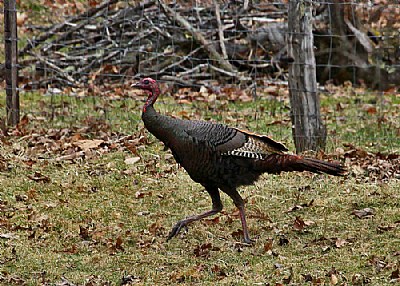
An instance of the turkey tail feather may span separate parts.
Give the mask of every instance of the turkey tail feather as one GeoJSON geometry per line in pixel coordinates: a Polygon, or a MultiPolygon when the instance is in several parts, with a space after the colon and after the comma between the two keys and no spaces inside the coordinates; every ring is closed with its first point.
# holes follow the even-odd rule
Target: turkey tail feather
{"type": "Polygon", "coordinates": [[[346,171],[344,166],[337,162],[329,162],[316,159],[312,158],[306,158],[299,156],[295,155],[283,154],[272,154],[264,159],[259,161],[262,171],[270,173],[275,173],[295,171],[308,171],[319,174],[324,173],[336,176],[341,176],[345,175],[346,171]]]}

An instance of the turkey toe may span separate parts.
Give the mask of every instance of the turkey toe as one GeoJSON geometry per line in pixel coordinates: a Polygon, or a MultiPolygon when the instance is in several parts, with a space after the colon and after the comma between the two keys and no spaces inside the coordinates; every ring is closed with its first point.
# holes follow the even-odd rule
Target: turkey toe
{"type": "Polygon", "coordinates": [[[181,220],[183,221],[178,221],[174,226],[170,232],[168,236],[167,241],[168,241],[174,237],[178,235],[181,229],[184,228],[186,232],[188,231],[187,222],[186,224],[185,220],[181,220]]]}

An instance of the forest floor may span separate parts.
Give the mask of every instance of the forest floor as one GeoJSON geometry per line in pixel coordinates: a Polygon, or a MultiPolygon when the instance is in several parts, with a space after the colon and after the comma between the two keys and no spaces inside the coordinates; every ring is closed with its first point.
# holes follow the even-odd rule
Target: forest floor
{"type": "MultiPolygon", "coordinates": [[[[166,243],[166,237],[174,223],[186,216],[208,210],[211,205],[209,197],[199,184],[194,183],[157,140],[145,130],[140,118],[143,95],[129,91],[132,98],[108,98],[52,95],[25,92],[21,104],[22,120],[16,129],[2,128],[0,155],[0,284],[7,285],[194,285],[352,285],[388,285],[399,280],[400,230],[399,124],[398,119],[400,98],[397,94],[369,95],[350,87],[332,88],[330,95],[322,95],[322,109],[328,128],[327,153],[310,154],[322,158],[341,160],[349,169],[349,175],[341,178],[305,173],[291,173],[264,176],[254,185],[240,190],[246,201],[250,234],[257,241],[251,248],[241,243],[241,227],[237,210],[227,196],[223,195],[224,211],[215,217],[191,224],[188,231],[166,243]]],[[[293,151],[287,93],[284,88],[273,93],[271,87],[256,100],[241,91],[228,89],[220,96],[181,89],[175,96],[163,96],[157,106],[160,112],[183,118],[214,120],[268,135],[284,143],[293,151]]],[[[4,100],[0,107],[4,110],[4,100]]]]}

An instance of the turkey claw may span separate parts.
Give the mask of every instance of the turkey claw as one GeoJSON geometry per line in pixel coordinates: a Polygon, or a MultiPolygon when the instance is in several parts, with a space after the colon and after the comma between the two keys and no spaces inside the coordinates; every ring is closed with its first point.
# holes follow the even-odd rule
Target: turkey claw
{"type": "Polygon", "coordinates": [[[187,233],[188,229],[188,226],[187,228],[186,222],[182,221],[180,221],[176,223],[170,232],[167,238],[167,242],[168,241],[174,237],[178,235],[182,228],[184,228],[187,233]]]}
{"type": "Polygon", "coordinates": [[[244,238],[243,243],[250,246],[255,244],[257,242],[255,240],[248,238],[249,239],[245,239],[244,238]]]}

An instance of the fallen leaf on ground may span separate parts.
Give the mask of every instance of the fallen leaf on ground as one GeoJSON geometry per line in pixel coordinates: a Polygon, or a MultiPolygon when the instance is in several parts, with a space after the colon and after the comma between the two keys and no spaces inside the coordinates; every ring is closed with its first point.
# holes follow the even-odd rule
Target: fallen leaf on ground
{"type": "Polygon", "coordinates": [[[400,269],[398,268],[392,272],[390,278],[390,279],[394,279],[398,281],[400,281],[399,278],[400,280],[400,269]]]}
{"type": "Polygon", "coordinates": [[[152,194],[152,192],[145,192],[137,191],[135,194],[135,198],[144,198],[146,196],[151,196],[152,194]]]}
{"type": "Polygon", "coordinates": [[[366,218],[370,218],[370,217],[374,216],[374,212],[373,209],[369,208],[365,208],[360,210],[355,210],[351,213],[360,219],[366,218]]]}
{"type": "Polygon", "coordinates": [[[128,165],[132,165],[138,162],[139,160],[140,162],[140,157],[129,157],[131,158],[126,158],[124,161],[124,163],[128,165]]]}
{"type": "Polygon", "coordinates": [[[80,148],[81,150],[86,151],[90,149],[94,149],[99,147],[101,144],[105,142],[105,141],[100,139],[88,140],[84,139],[86,140],[81,140],[74,142],[73,141],[73,146],[74,145],[80,148]]]}
{"type": "Polygon", "coordinates": [[[335,242],[335,246],[338,248],[340,248],[349,243],[347,240],[341,238],[337,238],[335,242]]]}
{"type": "Polygon", "coordinates": [[[306,225],[304,221],[301,217],[296,217],[296,218],[293,224],[293,228],[298,231],[299,231],[303,230],[306,225]]]}
{"type": "Polygon", "coordinates": [[[330,279],[330,285],[336,285],[338,283],[338,279],[336,275],[335,274],[331,274],[330,279]]]}
{"type": "Polygon", "coordinates": [[[82,158],[85,154],[85,152],[83,151],[78,151],[80,152],[75,152],[71,154],[64,155],[56,158],[55,160],[57,161],[72,160],[76,159],[77,158],[82,158]]]}
{"type": "Polygon", "coordinates": [[[212,247],[212,244],[210,243],[206,243],[201,245],[196,246],[196,247],[193,252],[196,257],[208,257],[210,255],[210,251],[212,247]]]}
{"type": "Polygon", "coordinates": [[[18,237],[19,236],[13,233],[3,233],[5,234],[0,234],[0,238],[7,239],[17,239],[18,237]]]}
{"type": "Polygon", "coordinates": [[[313,280],[312,275],[310,274],[301,274],[303,277],[305,282],[312,282],[313,280]]]}
{"type": "Polygon", "coordinates": [[[374,266],[376,271],[379,272],[385,268],[387,264],[388,263],[376,256],[372,256],[372,257],[369,261],[369,263],[373,266],[374,266]]]}
{"type": "Polygon", "coordinates": [[[264,245],[264,252],[268,252],[272,250],[273,244],[273,240],[271,237],[264,245]]]}
{"type": "Polygon", "coordinates": [[[50,182],[50,178],[44,175],[43,176],[40,172],[36,172],[32,175],[28,175],[28,179],[29,178],[34,181],[37,182],[43,182],[48,183],[50,182]]]}

